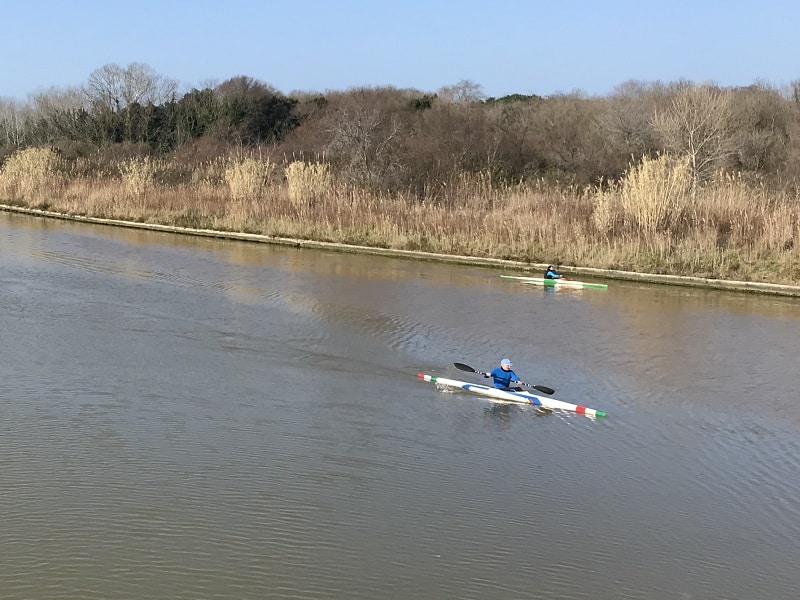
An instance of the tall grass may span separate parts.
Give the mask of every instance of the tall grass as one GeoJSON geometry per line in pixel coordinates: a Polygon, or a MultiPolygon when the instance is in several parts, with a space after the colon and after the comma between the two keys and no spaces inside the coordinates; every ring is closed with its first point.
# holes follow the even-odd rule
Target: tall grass
{"type": "Polygon", "coordinates": [[[246,200],[261,200],[272,183],[277,169],[275,165],[268,160],[259,160],[249,157],[241,159],[231,159],[226,166],[224,176],[232,198],[237,201],[246,200]]]}
{"type": "Polygon", "coordinates": [[[143,157],[135,157],[122,161],[119,165],[119,171],[128,193],[133,199],[139,200],[143,200],[148,191],[154,187],[156,180],[156,174],[159,167],[158,163],[149,156],[143,157]]]}
{"type": "Polygon", "coordinates": [[[620,227],[645,238],[653,238],[659,232],[674,230],[684,218],[692,203],[693,181],[688,159],[675,159],[665,155],[654,158],[645,158],[631,167],[620,181],[597,193],[593,220],[597,229],[606,234],[620,227]]]}
{"type": "Polygon", "coordinates": [[[52,210],[166,224],[445,253],[631,270],[800,284],[800,202],[796,195],[747,183],[739,177],[721,174],[704,186],[692,188],[685,163],[661,156],[632,165],[622,180],[587,188],[561,188],[543,181],[520,182],[515,185],[495,185],[487,174],[465,174],[426,197],[371,191],[339,179],[328,163],[293,161],[283,167],[270,162],[250,158],[198,163],[189,177],[178,177],[186,168],[168,163],[120,162],[119,174],[75,168],[64,179],[56,157],[46,151],[9,158],[0,176],[1,194],[30,206],[39,205],[44,197],[52,210]],[[27,171],[19,165],[40,165],[27,171]]]}
{"type": "Polygon", "coordinates": [[[307,163],[300,161],[293,161],[284,169],[288,188],[288,195],[292,202],[299,208],[312,206],[316,202],[331,196],[333,192],[333,179],[328,165],[324,163],[307,163]]]}
{"type": "Polygon", "coordinates": [[[35,204],[47,203],[49,198],[58,194],[62,188],[63,182],[62,174],[63,164],[58,154],[48,148],[27,148],[16,152],[8,158],[0,171],[0,192],[4,197],[14,200],[23,200],[35,204]]]}

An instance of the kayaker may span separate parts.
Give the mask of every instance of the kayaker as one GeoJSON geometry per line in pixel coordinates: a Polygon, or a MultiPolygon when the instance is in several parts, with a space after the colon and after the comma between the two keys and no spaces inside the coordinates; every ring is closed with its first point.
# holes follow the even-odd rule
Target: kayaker
{"type": "Polygon", "coordinates": [[[507,358],[503,358],[500,362],[500,366],[489,372],[484,373],[485,378],[493,377],[493,386],[498,389],[506,389],[510,388],[512,384],[519,384],[519,379],[515,372],[512,369],[512,362],[507,358]]]}
{"type": "Polygon", "coordinates": [[[544,279],[566,279],[565,277],[556,271],[552,265],[548,266],[544,275],[544,279]]]}

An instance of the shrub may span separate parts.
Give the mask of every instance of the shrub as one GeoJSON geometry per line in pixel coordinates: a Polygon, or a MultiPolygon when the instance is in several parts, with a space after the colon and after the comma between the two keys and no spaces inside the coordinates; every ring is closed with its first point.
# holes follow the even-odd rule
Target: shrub
{"type": "Polygon", "coordinates": [[[4,196],[13,199],[23,199],[29,202],[39,202],[55,196],[64,184],[62,175],[63,163],[58,154],[49,148],[27,148],[16,152],[7,159],[0,173],[0,188],[4,196]]]}
{"type": "Polygon", "coordinates": [[[327,195],[331,194],[333,186],[333,178],[326,163],[307,163],[300,161],[295,161],[286,166],[285,173],[288,185],[288,193],[291,201],[297,205],[310,205],[327,195]]]}
{"type": "Polygon", "coordinates": [[[229,187],[232,198],[236,200],[249,199],[253,200],[262,198],[269,187],[275,175],[276,168],[274,164],[268,160],[264,161],[248,158],[240,160],[233,160],[229,162],[225,170],[225,180],[229,187]]]}
{"type": "Polygon", "coordinates": [[[135,198],[142,198],[148,190],[152,188],[155,182],[155,176],[158,169],[158,165],[156,161],[147,156],[143,157],[132,157],[120,163],[119,169],[128,192],[135,198]]]}
{"type": "Polygon", "coordinates": [[[679,222],[690,203],[692,194],[692,177],[688,158],[674,159],[666,155],[662,155],[655,158],[643,158],[640,163],[628,171],[617,187],[619,205],[625,220],[645,234],[650,234],[671,229],[679,222]]]}

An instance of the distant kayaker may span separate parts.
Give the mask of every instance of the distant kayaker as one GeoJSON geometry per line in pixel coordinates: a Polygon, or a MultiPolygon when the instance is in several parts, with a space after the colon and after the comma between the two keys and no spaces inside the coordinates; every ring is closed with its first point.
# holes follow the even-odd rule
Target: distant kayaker
{"type": "Polygon", "coordinates": [[[507,358],[503,358],[500,362],[500,366],[490,372],[486,372],[483,374],[485,378],[493,377],[493,387],[500,389],[508,389],[513,384],[519,384],[519,378],[512,369],[512,362],[507,358]]]}
{"type": "Polygon", "coordinates": [[[552,265],[547,267],[544,277],[546,279],[566,279],[565,277],[556,271],[552,265]]]}

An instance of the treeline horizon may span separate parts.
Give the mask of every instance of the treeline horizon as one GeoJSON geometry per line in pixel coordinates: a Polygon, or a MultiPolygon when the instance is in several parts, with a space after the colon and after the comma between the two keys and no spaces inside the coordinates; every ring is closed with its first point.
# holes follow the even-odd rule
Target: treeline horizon
{"type": "Polygon", "coordinates": [[[141,62],[125,67],[110,63],[94,71],[84,85],[39,91],[24,102],[0,97],[0,165],[17,150],[34,147],[52,148],[67,161],[87,159],[99,170],[136,156],[166,159],[189,166],[235,154],[248,154],[286,164],[293,161],[324,162],[340,179],[374,190],[415,194],[429,199],[447,195],[446,188],[464,174],[479,175],[495,186],[537,180],[556,186],[584,186],[619,180],[641,160],[667,154],[688,158],[696,186],[725,171],[759,184],[794,191],[800,181],[800,80],[782,90],[764,83],[727,89],[710,83],[629,81],[619,85],[607,96],[588,96],[580,92],[545,96],[514,94],[498,98],[485,97],[481,86],[466,79],[432,93],[388,86],[355,88],[341,91],[281,93],[267,83],[243,75],[180,94],[176,83],[141,62]]]}

